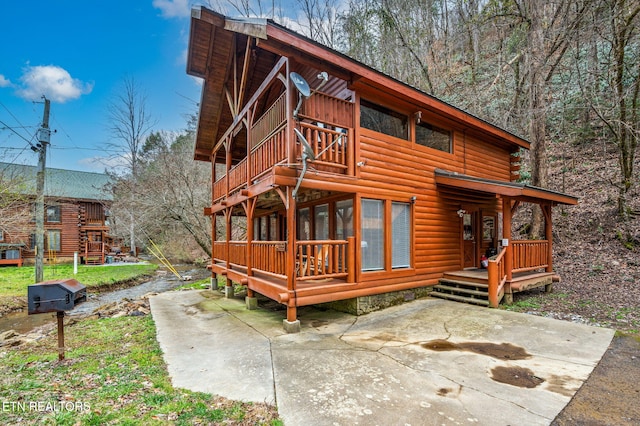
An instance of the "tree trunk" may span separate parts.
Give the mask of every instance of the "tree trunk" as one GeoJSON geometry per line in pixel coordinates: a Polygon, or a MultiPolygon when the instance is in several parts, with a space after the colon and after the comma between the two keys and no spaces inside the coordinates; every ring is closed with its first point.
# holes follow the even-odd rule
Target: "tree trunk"
{"type": "MultiPolygon", "coordinates": [[[[547,106],[546,97],[546,83],[543,73],[544,59],[546,54],[544,50],[544,35],[543,31],[544,7],[539,0],[534,0],[529,3],[530,30],[528,35],[529,59],[528,67],[529,79],[529,97],[528,101],[529,115],[529,137],[531,144],[530,154],[531,168],[531,181],[533,185],[544,188],[548,187],[548,165],[546,147],[546,121],[547,117],[546,110],[547,106]]],[[[544,219],[540,207],[534,206],[529,236],[537,239],[542,235],[544,219]]]]}

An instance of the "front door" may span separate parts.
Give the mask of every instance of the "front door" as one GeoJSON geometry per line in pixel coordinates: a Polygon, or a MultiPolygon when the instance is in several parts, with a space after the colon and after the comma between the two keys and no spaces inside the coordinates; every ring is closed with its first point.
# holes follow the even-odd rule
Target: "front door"
{"type": "Polygon", "coordinates": [[[477,218],[478,216],[476,212],[464,212],[462,216],[463,246],[463,268],[470,268],[479,266],[477,259],[477,218]]]}

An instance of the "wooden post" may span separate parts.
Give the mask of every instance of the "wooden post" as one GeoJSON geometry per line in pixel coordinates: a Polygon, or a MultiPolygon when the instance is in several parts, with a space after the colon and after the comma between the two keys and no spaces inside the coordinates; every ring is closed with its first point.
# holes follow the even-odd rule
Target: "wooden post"
{"type": "Polygon", "coordinates": [[[553,272],[553,267],[552,248],[553,244],[552,227],[552,209],[550,204],[541,207],[545,217],[545,235],[547,242],[548,247],[547,248],[547,263],[546,272],[553,272]]]}
{"type": "Polygon", "coordinates": [[[347,283],[354,283],[356,278],[355,250],[356,238],[352,236],[347,238],[348,245],[347,250],[347,283]]]}
{"type": "MultiPolygon", "coordinates": [[[[296,282],[296,201],[292,194],[293,194],[293,188],[289,186],[286,193],[287,195],[287,289],[290,292],[295,292],[296,282]]],[[[296,320],[298,315],[295,303],[297,302],[294,296],[289,302],[287,309],[287,321],[292,322],[296,320]]]]}
{"type": "Polygon", "coordinates": [[[493,261],[489,261],[487,266],[488,276],[488,288],[489,306],[493,308],[497,308],[499,303],[498,300],[498,286],[500,278],[499,279],[498,267],[497,263],[493,261]]]}
{"type": "MultiPolygon", "coordinates": [[[[230,244],[232,232],[231,225],[232,227],[231,219],[232,215],[231,214],[232,209],[230,208],[225,209],[226,229],[226,268],[228,271],[231,267],[230,262],[230,244]]],[[[225,294],[227,298],[232,297],[233,293],[233,287],[232,282],[228,275],[226,276],[225,294]]]]}
{"type": "Polygon", "coordinates": [[[511,201],[511,197],[502,197],[503,217],[503,239],[506,239],[508,241],[508,245],[506,246],[504,258],[505,264],[505,270],[507,277],[507,282],[510,283],[512,279],[513,261],[513,250],[511,238],[512,216],[511,201]]]}
{"type": "Polygon", "coordinates": [[[287,236],[287,244],[286,248],[287,260],[286,266],[287,284],[287,288],[290,293],[293,293],[293,297],[290,298],[287,309],[287,321],[292,322],[296,321],[297,317],[297,310],[296,305],[297,301],[295,297],[296,275],[296,207],[296,203],[295,199],[292,195],[293,191],[292,187],[286,187],[287,209],[287,227],[288,231],[287,236]]]}
{"type": "Polygon", "coordinates": [[[254,228],[253,224],[254,216],[255,198],[249,198],[245,203],[245,209],[247,224],[247,232],[246,230],[247,237],[246,258],[247,276],[252,276],[252,245],[254,237],[254,228]]]}
{"type": "Polygon", "coordinates": [[[65,355],[64,332],[64,311],[57,311],[57,321],[58,343],[58,357],[59,361],[65,360],[65,355]]]}

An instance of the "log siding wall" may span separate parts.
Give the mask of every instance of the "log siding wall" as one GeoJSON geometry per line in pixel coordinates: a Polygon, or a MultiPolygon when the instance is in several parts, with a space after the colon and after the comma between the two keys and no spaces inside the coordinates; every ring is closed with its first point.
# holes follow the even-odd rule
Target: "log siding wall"
{"type": "MultiPolygon", "coordinates": [[[[406,195],[395,201],[406,201],[415,195],[413,234],[414,242],[414,264],[415,274],[420,276],[438,274],[447,271],[459,269],[462,261],[460,226],[460,219],[456,213],[459,205],[441,197],[436,187],[434,175],[437,168],[484,178],[509,181],[510,177],[511,156],[508,150],[453,129],[452,154],[421,146],[410,141],[400,139],[361,128],[359,141],[357,162],[363,164],[357,169],[358,185],[367,193],[375,193],[376,189],[390,189],[406,195]]],[[[500,206],[495,200],[490,208],[483,211],[495,214],[500,206]]],[[[367,273],[363,272],[360,277],[362,281],[367,281],[367,273]]],[[[399,270],[388,274],[400,274],[399,270]]],[[[387,196],[380,199],[392,199],[387,196]]]]}

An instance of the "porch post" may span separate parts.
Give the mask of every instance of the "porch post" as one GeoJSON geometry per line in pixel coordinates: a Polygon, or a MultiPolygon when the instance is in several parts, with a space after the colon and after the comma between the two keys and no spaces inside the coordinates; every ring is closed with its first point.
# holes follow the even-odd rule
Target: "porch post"
{"type": "Polygon", "coordinates": [[[552,246],[553,246],[552,225],[552,209],[550,204],[546,204],[548,205],[541,206],[545,217],[545,237],[547,241],[548,246],[547,251],[547,263],[546,272],[552,273],[553,271],[552,246]]]}
{"type": "Polygon", "coordinates": [[[296,214],[296,200],[292,195],[293,191],[292,187],[286,187],[287,209],[287,239],[286,248],[287,260],[286,264],[287,286],[289,297],[287,304],[287,318],[283,322],[284,329],[289,333],[300,332],[300,322],[297,318],[297,301],[295,292],[296,282],[296,214]]]}
{"type": "MultiPolygon", "coordinates": [[[[247,234],[246,257],[247,277],[253,276],[252,269],[252,244],[254,237],[253,233],[254,229],[253,224],[253,216],[256,198],[250,198],[244,203],[247,223],[247,234]]],[[[257,300],[252,289],[250,289],[247,282],[247,296],[245,297],[245,301],[247,309],[257,309],[257,300]]]]}
{"type": "Polygon", "coordinates": [[[505,251],[504,260],[505,258],[505,267],[507,279],[507,283],[510,283],[512,279],[513,261],[513,250],[511,240],[512,214],[511,197],[502,197],[503,221],[503,238],[508,241],[505,251]]]}
{"type": "MultiPolygon", "coordinates": [[[[231,226],[232,224],[231,218],[232,214],[231,213],[232,209],[228,207],[225,211],[226,227],[226,266],[227,272],[230,268],[230,244],[232,232],[231,226]]],[[[232,281],[227,274],[226,276],[225,295],[226,298],[232,298],[234,293],[232,281]]]]}
{"type": "MultiPolygon", "coordinates": [[[[212,265],[215,263],[215,245],[217,238],[217,213],[213,213],[211,216],[211,261],[212,265]]],[[[211,183],[211,201],[213,205],[215,198],[215,183],[217,179],[216,166],[216,153],[212,153],[210,157],[211,165],[211,174],[212,178],[211,183]]],[[[212,266],[211,272],[210,283],[212,292],[218,290],[217,278],[217,274],[213,270],[212,266]]]]}

